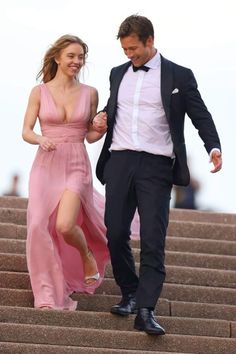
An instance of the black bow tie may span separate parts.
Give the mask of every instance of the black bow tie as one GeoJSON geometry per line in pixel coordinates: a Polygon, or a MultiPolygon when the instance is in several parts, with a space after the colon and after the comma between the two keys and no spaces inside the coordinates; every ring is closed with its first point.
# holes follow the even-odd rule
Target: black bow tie
{"type": "Polygon", "coordinates": [[[137,67],[133,65],[133,71],[135,72],[139,70],[143,70],[143,71],[147,72],[150,68],[144,65],[137,67]]]}

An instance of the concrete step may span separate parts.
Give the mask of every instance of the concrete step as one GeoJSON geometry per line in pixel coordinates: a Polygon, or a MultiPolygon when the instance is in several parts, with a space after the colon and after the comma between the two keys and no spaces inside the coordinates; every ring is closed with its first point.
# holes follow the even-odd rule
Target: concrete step
{"type": "MultiPolygon", "coordinates": [[[[236,241],[227,241],[211,240],[207,240],[196,238],[190,238],[192,239],[181,237],[166,237],[166,250],[170,251],[179,252],[201,253],[208,254],[213,254],[224,255],[235,256],[236,252],[236,241]]],[[[134,252],[139,253],[139,240],[132,240],[131,243],[132,248],[134,248],[134,252]]]]}
{"type": "MultiPolygon", "coordinates": [[[[205,222],[193,220],[188,220],[184,221],[174,220],[170,219],[169,225],[167,230],[167,234],[172,236],[179,237],[213,239],[235,241],[236,239],[236,221],[235,224],[218,223],[216,228],[216,223],[210,222],[205,222]]],[[[8,223],[14,223],[20,225],[26,225],[26,210],[17,208],[0,208],[0,220],[1,224],[8,223]]],[[[5,232],[4,230],[4,225],[0,225],[3,227],[2,231],[0,228],[0,235],[4,235],[4,231],[6,234],[9,232],[6,227],[5,232]]],[[[25,230],[25,236],[26,234],[26,228],[25,230]]],[[[11,233],[14,232],[10,230],[11,233]]]]}
{"type": "MultiPolygon", "coordinates": [[[[236,271],[217,270],[211,269],[198,268],[177,266],[166,266],[167,273],[165,282],[175,284],[197,285],[217,287],[230,288],[236,288],[236,271]]],[[[17,272],[11,271],[0,271],[0,287],[5,287],[8,283],[8,287],[19,288],[19,284],[25,288],[29,288],[29,276],[27,272],[21,272],[17,268],[17,272]]],[[[107,267],[105,274],[105,277],[113,280],[113,272],[110,263],[107,267]]],[[[138,273],[139,268],[139,264],[136,264],[136,269],[138,273]]]]}
{"type": "Polygon", "coordinates": [[[184,252],[166,251],[165,261],[167,265],[186,266],[205,268],[217,269],[232,270],[236,271],[236,257],[234,256],[219,255],[211,254],[184,252]]]}
{"type": "Polygon", "coordinates": [[[236,241],[228,241],[210,240],[206,240],[195,238],[190,239],[186,238],[172,237],[171,238],[167,238],[166,243],[166,249],[172,251],[190,252],[195,253],[200,253],[219,254],[230,255],[235,256],[236,252],[236,241]]]}
{"type": "Polygon", "coordinates": [[[180,335],[170,334],[163,336],[149,336],[145,333],[140,333],[136,331],[121,331],[94,329],[65,327],[42,325],[18,324],[4,323],[0,323],[0,341],[12,342],[35,343],[40,344],[63,345],[79,346],[104,348],[138,350],[146,350],[147,348],[151,351],[157,350],[175,352],[189,352],[190,347],[192,353],[208,353],[210,348],[211,354],[220,354],[224,353],[231,354],[235,354],[236,338],[222,338],[203,336],[180,335]]]}
{"type": "Polygon", "coordinates": [[[23,289],[31,289],[29,274],[25,272],[26,273],[20,272],[7,272],[1,271],[0,274],[0,288],[5,288],[10,287],[8,288],[23,289]]]}
{"type": "MultiPolygon", "coordinates": [[[[203,262],[198,262],[201,263],[198,268],[194,267],[186,266],[170,265],[167,258],[166,265],[166,269],[167,273],[166,282],[173,283],[216,286],[221,287],[236,287],[236,271],[219,269],[208,269],[200,267],[203,262]]],[[[25,254],[20,254],[0,253],[0,271],[15,272],[27,272],[27,267],[26,258],[25,254]]],[[[106,271],[106,277],[113,277],[112,266],[109,264],[106,271]]],[[[234,257],[224,256],[230,259],[233,266],[235,264],[236,258],[234,257]]],[[[137,263],[136,267],[137,273],[139,268],[139,263],[137,263]]],[[[179,258],[181,259],[181,256],[185,257],[185,254],[181,253],[179,258]]],[[[219,258],[224,260],[223,256],[218,256],[219,258]]],[[[189,264],[191,264],[191,259],[189,256],[189,264]]],[[[200,261],[202,259],[199,257],[200,261]]]]}
{"type": "Polygon", "coordinates": [[[25,254],[26,250],[26,241],[24,240],[10,239],[12,240],[1,238],[0,241],[0,247],[1,253],[6,253],[21,254],[25,254]]]}
{"type": "Polygon", "coordinates": [[[203,303],[192,302],[180,301],[170,301],[170,311],[172,316],[180,317],[197,318],[205,318],[222,319],[232,321],[236,321],[236,306],[230,305],[219,304],[203,303]]]}
{"type": "Polygon", "coordinates": [[[236,288],[236,271],[231,271],[210,269],[189,267],[176,266],[172,266],[168,265],[166,268],[167,273],[166,276],[166,283],[178,284],[195,285],[199,285],[215,287],[232,288],[236,288]]]}
{"type": "MultiPolygon", "coordinates": [[[[217,223],[236,224],[236,214],[232,213],[212,212],[208,211],[194,210],[181,209],[171,208],[170,211],[170,219],[176,220],[187,221],[213,222],[217,223]]],[[[27,208],[28,200],[27,198],[11,197],[0,197],[0,208],[10,208],[25,209],[27,208]]]]}
{"type": "Polygon", "coordinates": [[[221,304],[236,305],[236,289],[210,287],[206,286],[187,285],[175,284],[165,284],[163,288],[162,294],[162,298],[165,298],[169,300],[192,302],[221,304]]]}
{"type": "MultiPolygon", "coordinates": [[[[190,302],[182,301],[171,301],[161,298],[158,302],[156,309],[156,314],[159,316],[168,316],[196,318],[206,318],[219,319],[231,321],[235,321],[236,317],[236,306],[234,305],[217,304],[194,302],[188,301],[190,302]]],[[[93,312],[100,311],[109,313],[111,306],[119,302],[121,297],[117,295],[94,294],[92,296],[84,294],[74,294],[72,297],[78,301],[78,311],[91,311],[93,312]]],[[[7,289],[0,289],[0,306],[33,307],[33,295],[31,290],[7,289]]]]}
{"type": "Polygon", "coordinates": [[[28,198],[16,197],[11,196],[8,196],[4,197],[0,197],[0,207],[5,208],[15,208],[26,209],[28,204],[28,198]]]}
{"type": "Polygon", "coordinates": [[[25,209],[13,208],[0,208],[0,222],[3,223],[14,223],[20,225],[25,225],[26,223],[26,211],[25,209]]]}
{"type": "MultiPolygon", "coordinates": [[[[182,301],[198,302],[205,303],[218,303],[232,305],[236,305],[236,289],[204,286],[178,284],[177,284],[165,283],[163,287],[162,297],[169,300],[182,301]]],[[[105,279],[101,286],[97,290],[97,294],[120,295],[120,290],[112,279],[105,279]]]]}
{"type": "Polygon", "coordinates": [[[229,224],[208,222],[188,221],[180,221],[170,220],[169,225],[167,231],[168,236],[182,237],[191,238],[197,238],[208,239],[221,240],[236,241],[236,224],[229,224]]]}
{"type": "MultiPolygon", "coordinates": [[[[89,311],[95,312],[97,311],[110,313],[110,307],[120,301],[120,295],[93,294],[92,296],[87,294],[73,294],[72,297],[78,301],[78,307],[79,311],[89,311]]],[[[19,289],[0,288],[0,306],[33,307],[33,294],[31,290],[19,289]]],[[[163,299],[159,299],[158,304],[158,315],[165,316],[170,316],[170,308],[169,301],[163,299]]]]}
{"type": "MultiPolygon", "coordinates": [[[[172,236],[177,237],[195,238],[210,239],[228,241],[236,241],[236,225],[215,224],[211,223],[200,223],[189,221],[191,222],[170,221],[169,226],[167,230],[167,238],[172,236]]],[[[17,225],[3,222],[5,223],[0,223],[0,238],[9,238],[26,239],[27,230],[25,225],[17,225]]]]}
{"type": "MultiPolygon", "coordinates": [[[[102,312],[74,311],[75,312],[63,311],[39,310],[27,308],[7,307],[0,307],[0,322],[5,323],[13,323],[37,325],[41,325],[65,327],[100,329],[106,330],[111,329],[115,331],[134,331],[133,327],[135,315],[132,315],[127,318],[119,316],[115,316],[109,313],[102,312]]],[[[167,333],[172,334],[180,334],[200,336],[221,337],[230,338],[231,334],[231,322],[223,320],[203,319],[171,317],[164,317],[158,316],[158,322],[165,328],[167,333]]]]}
{"type": "Polygon", "coordinates": [[[25,225],[17,225],[13,223],[2,223],[1,221],[0,226],[0,238],[11,239],[20,239],[24,240],[26,239],[27,229],[25,225]]]}
{"type": "MultiPolygon", "coordinates": [[[[222,319],[231,321],[235,321],[236,317],[236,306],[234,305],[217,304],[203,303],[194,302],[178,301],[173,301],[162,298],[160,298],[157,305],[156,310],[156,316],[192,317],[190,318],[203,318],[222,319]]],[[[95,294],[91,296],[84,294],[78,294],[71,296],[78,301],[78,310],[81,311],[101,311],[110,312],[110,307],[119,302],[121,297],[119,296],[109,295],[95,294]]]]}
{"type": "MultiPolygon", "coordinates": [[[[0,342],[1,354],[156,354],[154,353],[161,354],[167,354],[171,352],[165,352],[157,350],[153,351],[140,350],[113,349],[99,348],[84,347],[74,346],[62,346],[56,345],[38,344],[20,343],[0,342]]],[[[185,353],[175,352],[178,354],[187,354],[185,353]]]]}
{"type": "MultiPolygon", "coordinates": [[[[205,268],[212,269],[231,270],[236,271],[236,257],[232,256],[201,254],[197,254],[193,253],[166,251],[166,266],[179,266],[186,267],[205,268]]],[[[25,254],[4,253],[0,253],[0,270],[25,272],[27,271],[26,256],[25,254]]],[[[139,256],[140,255],[136,254],[136,259],[138,263],[139,260],[139,256]]]]}
{"type": "Polygon", "coordinates": [[[27,272],[27,268],[26,255],[24,254],[20,254],[4,253],[0,253],[0,271],[4,271],[23,272],[27,272]]]}
{"type": "Polygon", "coordinates": [[[33,307],[34,301],[34,299],[33,294],[31,290],[19,289],[0,288],[0,305],[3,306],[12,306],[29,307],[33,307]]]}
{"type": "MultiPolygon", "coordinates": [[[[210,239],[221,240],[236,241],[236,225],[224,224],[207,223],[191,221],[178,221],[170,220],[169,226],[167,230],[167,235],[170,236],[192,238],[197,238],[210,239]]],[[[25,239],[26,237],[27,230],[25,225],[17,225],[12,223],[0,222],[0,237],[5,238],[10,238],[25,239]]]]}
{"type": "Polygon", "coordinates": [[[213,212],[207,211],[193,210],[181,209],[173,208],[171,209],[170,210],[170,219],[173,220],[189,221],[208,222],[219,223],[232,224],[236,224],[236,213],[231,213],[213,212]]]}
{"type": "MultiPolygon", "coordinates": [[[[172,237],[167,237],[166,242],[166,250],[174,252],[185,252],[211,254],[226,255],[231,256],[235,256],[236,252],[236,241],[228,241],[210,240],[206,240],[195,238],[190,239],[186,238],[172,237]]],[[[26,246],[25,245],[25,240],[9,239],[0,238],[0,247],[1,253],[18,253],[20,254],[25,253],[26,246]]],[[[139,240],[132,240],[131,245],[134,249],[134,255],[136,255],[136,262],[139,258],[139,240]]]]}
{"type": "MultiPolygon", "coordinates": [[[[218,303],[232,305],[236,305],[236,288],[217,287],[194,285],[177,284],[165,283],[163,287],[162,298],[165,298],[169,300],[181,301],[185,301],[207,303],[218,303]]],[[[26,273],[1,272],[0,283],[0,288],[21,289],[30,290],[30,283],[28,274],[26,273]]],[[[113,279],[106,278],[101,285],[96,291],[97,294],[120,295],[120,291],[118,287],[115,283],[113,279]]]]}

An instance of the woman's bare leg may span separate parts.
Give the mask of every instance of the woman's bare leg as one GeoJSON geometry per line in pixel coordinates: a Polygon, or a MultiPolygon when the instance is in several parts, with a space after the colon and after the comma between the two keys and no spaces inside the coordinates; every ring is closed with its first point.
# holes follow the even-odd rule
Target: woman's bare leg
{"type": "Polygon", "coordinates": [[[90,279],[86,280],[86,284],[89,285],[97,281],[92,278],[98,271],[96,262],[91,251],[89,250],[85,236],[82,229],[76,224],[76,222],[81,205],[80,197],[75,193],[69,190],[65,190],[60,201],[57,214],[56,227],[57,231],[63,235],[65,242],[74,247],[79,251],[81,256],[84,268],[84,274],[86,278],[92,277],[90,279]]]}

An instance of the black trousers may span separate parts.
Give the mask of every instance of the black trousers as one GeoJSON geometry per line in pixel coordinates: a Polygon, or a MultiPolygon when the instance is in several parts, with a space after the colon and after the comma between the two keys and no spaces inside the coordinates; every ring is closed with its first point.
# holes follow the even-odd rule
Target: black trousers
{"type": "Polygon", "coordinates": [[[132,293],[136,293],[137,304],[137,308],[144,307],[152,307],[154,308],[161,292],[165,278],[165,268],[164,263],[166,230],[168,225],[169,215],[169,207],[172,184],[172,171],[173,159],[164,156],[149,154],[150,153],[125,150],[123,151],[112,151],[111,156],[104,170],[104,178],[106,182],[106,197],[105,222],[107,229],[107,237],[113,271],[116,282],[120,288],[123,296],[132,293]],[[130,226],[137,207],[140,218],[140,263],[139,278],[136,274],[134,260],[130,245],[130,226]]]}

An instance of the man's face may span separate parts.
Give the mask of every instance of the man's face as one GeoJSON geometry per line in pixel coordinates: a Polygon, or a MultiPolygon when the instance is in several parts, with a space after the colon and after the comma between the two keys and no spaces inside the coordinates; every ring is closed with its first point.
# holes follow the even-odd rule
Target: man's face
{"type": "Polygon", "coordinates": [[[120,42],[126,56],[131,60],[133,65],[138,67],[150,60],[153,55],[154,47],[153,38],[150,36],[146,41],[145,46],[135,33],[131,35],[123,38],[120,38],[120,42]]]}

